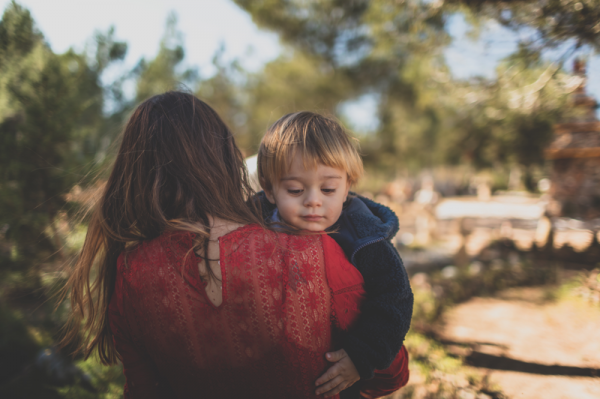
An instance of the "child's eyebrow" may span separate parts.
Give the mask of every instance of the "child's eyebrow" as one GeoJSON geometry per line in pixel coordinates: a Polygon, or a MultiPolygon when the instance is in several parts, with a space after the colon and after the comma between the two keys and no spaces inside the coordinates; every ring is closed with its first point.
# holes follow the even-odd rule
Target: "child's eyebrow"
{"type": "MultiPolygon", "coordinates": [[[[342,179],[342,176],[338,175],[329,175],[325,176],[321,176],[320,178],[321,180],[332,179],[342,179]]],[[[280,179],[281,181],[300,180],[301,180],[300,177],[294,176],[285,176],[280,179]]]]}

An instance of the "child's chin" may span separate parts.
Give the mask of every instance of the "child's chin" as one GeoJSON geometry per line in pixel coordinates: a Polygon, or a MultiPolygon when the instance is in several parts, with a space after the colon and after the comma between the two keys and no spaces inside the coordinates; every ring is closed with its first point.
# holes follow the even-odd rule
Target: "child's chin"
{"type": "Polygon", "coordinates": [[[325,231],[328,227],[329,226],[317,225],[309,225],[304,228],[304,229],[312,232],[318,232],[325,231]]]}

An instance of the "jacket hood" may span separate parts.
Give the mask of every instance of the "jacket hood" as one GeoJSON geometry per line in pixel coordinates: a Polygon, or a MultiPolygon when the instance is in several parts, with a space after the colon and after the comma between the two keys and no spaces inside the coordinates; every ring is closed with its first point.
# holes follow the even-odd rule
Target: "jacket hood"
{"type": "Polygon", "coordinates": [[[354,257],[359,250],[372,243],[384,240],[391,240],[399,230],[399,222],[398,218],[390,208],[358,195],[351,193],[347,206],[345,207],[339,220],[332,228],[334,232],[330,234],[342,248],[350,261],[354,264],[354,257]]]}
{"type": "Polygon", "coordinates": [[[388,207],[373,201],[365,197],[351,193],[351,198],[341,217],[346,216],[356,229],[356,238],[363,238],[373,236],[380,236],[388,240],[394,237],[399,230],[399,220],[395,213],[388,207]]]}

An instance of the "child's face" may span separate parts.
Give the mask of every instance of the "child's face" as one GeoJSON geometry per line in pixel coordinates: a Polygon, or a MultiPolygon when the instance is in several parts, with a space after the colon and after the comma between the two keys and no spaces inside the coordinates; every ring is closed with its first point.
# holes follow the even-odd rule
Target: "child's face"
{"type": "Polygon", "coordinates": [[[306,169],[303,164],[301,154],[296,154],[289,170],[279,182],[274,182],[272,191],[265,191],[269,201],[277,206],[281,218],[289,224],[300,229],[312,231],[322,231],[333,225],[341,215],[343,204],[347,197],[349,189],[347,174],[344,170],[334,168],[319,164],[316,169],[306,169]]]}

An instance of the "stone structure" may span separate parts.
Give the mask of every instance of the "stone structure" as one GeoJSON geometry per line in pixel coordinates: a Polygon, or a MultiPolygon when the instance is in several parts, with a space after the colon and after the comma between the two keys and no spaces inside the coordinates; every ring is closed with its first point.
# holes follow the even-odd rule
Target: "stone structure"
{"type": "Polygon", "coordinates": [[[545,152],[546,158],[552,161],[551,184],[550,193],[552,201],[548,209],[550,216],[567,217],[589,220],[600,217],[600,122],[596,116],[597,102],[587,95],[585,89],[586,81],[585,64],[577,59],[574,64],[574,73],[581,78],[581,83],[572,96],[577,112],[576,117],[572,120],[556,125],[554,130],[555,136],[553,141],[545,152]]]}

